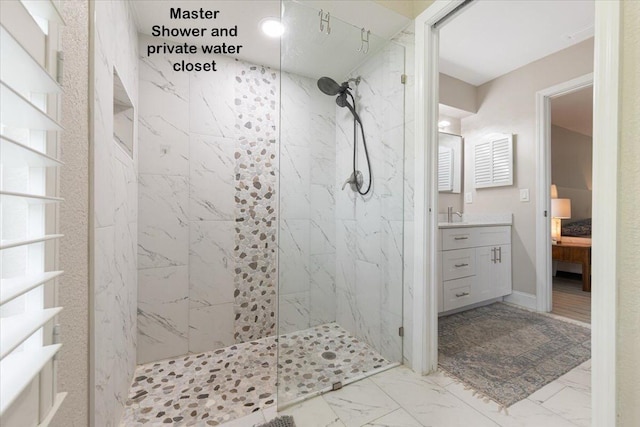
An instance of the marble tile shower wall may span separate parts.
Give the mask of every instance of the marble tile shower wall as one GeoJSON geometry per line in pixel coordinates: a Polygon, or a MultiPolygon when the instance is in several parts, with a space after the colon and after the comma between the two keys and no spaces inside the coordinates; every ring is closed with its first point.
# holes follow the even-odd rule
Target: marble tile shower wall
{"type": "MultiPolygon", "coordinates": [[[[372,193],[362,197],[347,189],[336,193],[336,261],[337,323],[369,344],[389,360],[402,361],[402,340],[397,331],[402,324],[403,243],[404,137],[404,87],[401,83],[401,76],[404,72],[404,48],[395,44],[391,44],[353,72],[352,77],[360,76],[362,80],[356,92],[356,99],[359,105],[360,116],[364,124],[374,178],[372,193]]],[[[353,139],[353,119],[347,108],[338,108],[336,123],[336,187],[340,188],[351,170],[353,139]]],[[[360,169],[366,168],[361,160],[360,169]]]]}
{"type": "Polygon", "coordinates": [[[335,99],[322,94],[317,87],[316,80],[283,72],[281,86],[281,123],[282,129],[280,145],[280,204],[279,313],[280,333],[288,333],[335,321],[335,258],[336,254],[335,229],[335,168],[336,158],[335,129],[335,99]]]}
{"type": "MultiPolygon", "coordinates": [[[[281,284],[281,315],[286,331],[308,328],[311,320],[334,321],[331,311],[333,301],[310,308],[309,299],[313,291],[331,297],[333,287],[332,258],[332,225],[312,223],[312,214],[329,222],[333,212],[311,211],[311,201],[323,193],[313,194],[313,182],[327,186],[334,183],[330,163],[335,162],[335,152],[319,143],[334,142],[333,102],[313,93],[313,81],[223,57],[217,59],[218,71],[214,73],[177,73],[172,68],[172,56],[144,56],[140,57],[140,190],[139,269],[139,341],[138,362],[143,363],[192,352],[204,351],[276,334],[276,232],[280,232],[282,250],[280,262],[287,278],[281,284]],[[280,152],[282,229],[277,231],[278,189],[278,148],[280,152]],[[283,135],[281,145],[277,144],[279,116],[280,83],[283,89],[282,110],[283,135]],[[310,269],[308,259],[315,255],[326,261],[326,267],[310,269]],[[311,155],[317,155],[324,168],[311,167],[311,155]],[[312,286],[311,277],[316,277],[329,291],[312,286]],[[324,107],[314,106],[316,95],[324,107]],[[314,233],[325,240],[312,240],[314,233]]],[[[152,39],[141,36],[141,53],[152,39]]]]}
{"type": "MultiPolygon", "coordinates": [[[[113,74],[115,69],[124,85],[137,113],[138,85],[137,32],[128,3],[119,1],[101,1],[95,3],[93,66],[95,75],[93,87],[93,192],[94,196],[93,241],[94,333],[95,340],[93,401],[95,408],[93,423],[96,427],[117,425],[122,413],[136,364],[137,261],[136,256],[138,215],[137,198],[138,151],[135,143],[133,157],[125,152],[113,138],[113,74]]],[[[134,142],[137,137],[137,126],[134,125],[134,142]]]]}

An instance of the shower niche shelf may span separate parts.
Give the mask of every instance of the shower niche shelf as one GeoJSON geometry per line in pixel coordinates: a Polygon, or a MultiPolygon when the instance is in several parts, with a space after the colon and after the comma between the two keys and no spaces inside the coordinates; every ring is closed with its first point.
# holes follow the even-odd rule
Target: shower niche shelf
{"type": "Polygon", "coordinates": [[[114,67],[113,78],[113,111],[114,115],[113,132],[114,139],[125,151],[131,157],[133,157],[134,147],[134,106],[117,72],[114,67]]]}

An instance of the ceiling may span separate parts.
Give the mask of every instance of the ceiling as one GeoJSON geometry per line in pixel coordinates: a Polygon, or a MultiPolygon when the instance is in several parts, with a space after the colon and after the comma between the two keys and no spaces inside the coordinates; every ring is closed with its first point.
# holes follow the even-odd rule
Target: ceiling
{"type": "Polygon", "coordinates": [[[443,26],[440,32],[440,71],[446,74],[476,86],[480,85],[532,62],[592,37],[594,33],[594,0],[483,0],[473,2],[451,21],[443,26]]]}
{"type": "MultiPolygon", "coordinates": [[[[340,79],[366,58],[355,51],[360,45],[360,28],[364,27],[371,31],[371,54],[406,26],[411,20],[373,1],[367,0],[306,0],[306,1],[284,1],[284,13],[285,33],[283,37],[283,50],[286,54],[283,58],[282,69],[299,74],[312,77],[327,75],[340,79]],[[320,8],[331,13],[332,34],[328,35],[320,33],[318,12],[320,8]],[[339,20],[349,21],[352,25],[347,25],[339,20]]],[[[218,0],[132,1],[139,32],[150,35],[154,25],[183,28],[197,26],[208,27],[227,27],[238,26],[238,36],[226,38],[209,36],[193,38],[181,37],[167,39],[179,43],[200,44],[226,44],[243,45],[241,53],[233,56],[242,60],[281,69],[280,40],[267,37],[260,31],[260,21],[267,17],[280,17],[280,0],[218,0]],[[188,9],[220,10],[217,20],[171,20],[169,14],[170,7],[188,9]]]]}
{"type": "Polygon", "coordinates": [[[552,124],[588,136],[592,136],[593,122],[593,85],[580,90],[555,98],[551,99],[551,116],[552,124]]]}

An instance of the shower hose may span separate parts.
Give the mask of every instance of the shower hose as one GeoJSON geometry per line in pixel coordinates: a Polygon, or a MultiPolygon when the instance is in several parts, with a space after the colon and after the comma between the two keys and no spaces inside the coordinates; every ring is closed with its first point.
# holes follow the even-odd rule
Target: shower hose
{"type": "MultiPolygon", "coordinates": [[[[361,195],[367,195],[370,191],[372,187],[372,176],[371,165],[363,125],[359,117],[354,114],[354,131],[353,168],[353,174],[357,191],[361,195]],[[357,175],[357,130],[358,124],[359,124],[363,141],[363,145],[366,159],[369,179],[366,191],[362,191],[362,185],[358,184],[357,175]]],[[[351,97],[355,112],[356,109],[356,103],[355,99],[351,93],[349,91],[345,92],[351,97]]]]}

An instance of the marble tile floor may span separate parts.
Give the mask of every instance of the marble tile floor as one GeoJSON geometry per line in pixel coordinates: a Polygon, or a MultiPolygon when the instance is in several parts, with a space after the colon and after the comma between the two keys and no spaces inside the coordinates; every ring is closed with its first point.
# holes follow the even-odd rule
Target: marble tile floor
{"type": "Polygon", "coordinates": [[[293,415],[297,427],[357,427],[367,426],[388,427],[498,427],[573,427],[590,425],[590,379],[591,361],[589,360],[509,408],[506,415],[494,402],[486,402],[474,396],[472,392],[441,372],[427,376],[420,376],[404,366],[397,367],[348,385],[340,390],[315,397],[291,407],[279,413],[272,407],[252,413],[249,417],[239,419],[222,425],[225,427],[246,427],[257,426],[279,415],[293,415]]]}
{"type": "Polygon", "coordinates": [[[215,426],[249,415],[247,422],[251,422],[252,416],[259,421],[263,411],[275,410],[277,377],[280,383],[278,393],[281,402],[287,402],[304,395],[326,389],[336,382],[358,377],[369,371],[382,368],[391,364],[364,343],[351,335],[335,322],[281,336],[278,352],[275,336],[204,353],[194,354],[138,366],[120,426],[151,425],[196,426],[215,426]],[[278,353],[278,364],[276,369],[276,357],[278,353]]]}

